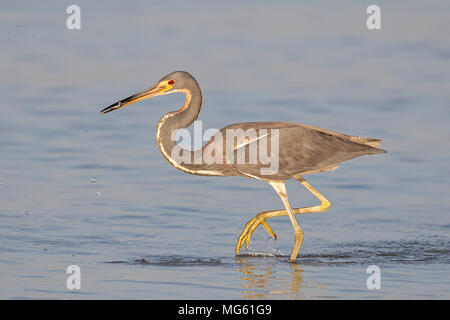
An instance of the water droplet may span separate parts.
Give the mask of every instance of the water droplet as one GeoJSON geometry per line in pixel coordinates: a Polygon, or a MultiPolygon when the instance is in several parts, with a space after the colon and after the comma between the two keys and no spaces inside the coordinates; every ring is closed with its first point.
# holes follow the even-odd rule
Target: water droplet
{"type": "Polygon", "coordinates": [[[4,188],[5,184],[4,182],[0,182],[0,188],[4,188]]]}
{"type": "Polygon", "coordinates": [[[32,216],[32,212],[30,211],[26,211],[26,213],[25,211],[26,215],[30,216],[31,214],[32,216]]]}
{"type": "Polygon", "coordinates": [[[100,192],[96,192],[96,196],[99,197],[101,196],[101,193],[100,192]]]}
{"type": "Polygon", "coordinates": [[[90,181],[92,183],[96,183],[96,178],[91,178],[90,181]]]}

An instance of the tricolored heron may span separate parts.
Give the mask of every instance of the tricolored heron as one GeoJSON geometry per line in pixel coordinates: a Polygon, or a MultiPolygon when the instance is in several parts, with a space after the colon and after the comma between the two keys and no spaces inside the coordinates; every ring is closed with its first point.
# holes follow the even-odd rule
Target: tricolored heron
{"type": "MultiPolygon", "coordinates": [[[[181,162],[173,158],[173,148],[180,148],[173,137],[174,132],[179,129],[188,127],[198,118],[202,104],[202,93],[198,83],[192,75],[183,71],[176,71],[165,76],[150,88],[113,104],[102,110],[101,113],[108,113],[136,102],[157,96],[178,92],[184,93],[186,97],[185,103],[179,110],[167,113],[157,124],[156,139],[161,152],[171,165],[180,170],[194,175],[217,176],[242,176],[265,181],[273,187],[280,197],[284,205],[285,209],[261,212],[247,223],[237,242],[235,252],[236,256],[245,242],[247,250],[252,235],[256,228],[261,224],[275,240],[276,235],[265,219],[288,215],[294,228],[295,240],[289,261],[295,261],[303,240],[303,233],[294,215],[315,212],[323,212],[330,208],[331,203],[301,176],[305,174],[327,171],[336,169],[340,162],[364,155],[371,155],[387,152],[377,148],[382,140],[347,135],[320,128],[302,124],[283,122],[251,122],[232,124],[220,130],[202,149],[194,151],[182,150],[188,154],[183,159],[197,160],[207,148],[222,143],[218,137],[224,135],[227,130],[265,130],[264,139],[277,133],[277,143],[278,170],[269,174],[263,174],[261,169],[264,165],[260,159],[252,163],[235,163],[228,161],[209,163],[194,161],[187,161],[181,162]],[[295,179],[321,201],[320,205],[301,208],[292,208],[289,202],[284,181],[292,178],[295,179]]],[[[240,145],[233,140],[232,153],[244,150],[248,157],[252,146],[262,138],[257,136],[252,140],[247,138],[240,145]]],[[[228,156],[222,147],[224,159],[228,156]]],[[[211,148],[216,151],[221,149],[211,148]]]]}

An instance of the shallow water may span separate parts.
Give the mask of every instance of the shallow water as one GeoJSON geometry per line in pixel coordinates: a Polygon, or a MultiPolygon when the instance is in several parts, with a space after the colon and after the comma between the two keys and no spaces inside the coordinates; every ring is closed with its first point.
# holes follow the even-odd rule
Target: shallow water
{"type": "MultiPolygon", "coordinates": [[[[154,3],[139,0],[130,8],[115,2],[77,2],[82,11],[82,30],[70,31],[65,28],[66,8],[70,3],[2,4],[0,19],[1,64],[0,171],[0,299],[58,298],[67,299],[123,298],[176,299],[383,299],[449,299],[450,204],[448,198],[450,177],[449,150],[450,43],[446,1],[409,2],[408,7],[381,1],[383,30],[365,30],[365,7],[357,1],[321,4],[267,3],[186,4],[182,2],[154,3]],[[338,171],[306,176],[308,181],[331,200],[333,207],[325,213],[297,216],[305,236],[297,263],[287,263],[293,240],[292,226],[287,216],[269,221],[279,240],[269,239],[265,229],[257,228],[247,253],[234,257],[235,241],[249,219],[261,211],[282,208],[282,202],[266,183],[243,178],[196,177],[175,170],[163,159],[155,143],[155,125],[162,116],[183,103],[182,95],[163,96],[104,116],[98,113],[103,107],[151,85],[162,76],[178,68],[190,71],[199,81],[204,92],[203,128],[220,128],[231,123],[245,121],[297,121],[355,135],[382,138],[389,154],[358,158],[342,164],[338,171]],[[66,289],[66,267],[77,264],[81,269],[81,290],[66,289]],[[368,266],[377,264],[381,271],[381,289],[367,289],[368,266]]],[[[292,180],[287,185],[293,207],[316,204],[314,197],[292,180]]]]}

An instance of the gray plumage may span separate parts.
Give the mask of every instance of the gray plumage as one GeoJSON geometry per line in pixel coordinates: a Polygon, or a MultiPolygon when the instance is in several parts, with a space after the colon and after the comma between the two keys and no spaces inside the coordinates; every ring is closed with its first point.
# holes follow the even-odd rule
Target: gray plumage
{"type": "MultiPolygon", "coordinates": [[[[286,180],[291,178],[296,175],[326,171],[335,169],[342,162],[360,156],[377,154],[386,152],[385,150],[374,147],[383,141],[382,140],[371,138],[364,138],[346,135],[320,128],[302,124],[283,122],[245,122],[230,125],[220,130],[221,136],[226,137],[226,129],[242,129],[246,131],[250,129],[265,129],[269,132],[274,129],[277,129],[279,133],[279,168],[277,174],[271,175],[261,175],[261,167],[268,167],[260,162],[256,164],[228,164],[227,166],[237,171],[237,175],[243,175],[248,174],[264,180],[286,180]]],[[[245,146],[246,160],[249,159],[250,144],[245,146]]],[[[270,133],[267,137],[268,148],[269,154],[271,150],[270,133]]],[[[210,144],[215,142],[208,142],[204,149],[210,144]]],[[[234,158],[237,159],[237,150],[234,158]]],[[[224,164],[226,154],[224,154],[224,164]]]]}
{"type": "MultiPolygon", "coordinates": [[[[280,122],[247,122],[234,124],[224,127],[220,131],[224,139],[223,146],[226,142],[226,129],[241,129],[245,131],[252,129],[258,130],[265,129],[269,132],[273,129],[277,129],[279,133],[279,169],[277,174],[269,175],[261,175],[261,168],[266,165],[260,163],[254,164],[227,164],[225,151],[223,147],[223,159],[222,164],[194,164],[192,160],[200,156],[200,151],[192,152],[190,156],[191,162],[183,165],[193,171],[211,171],[220,172],[226,176],[251,176],[266,180],[287,180],[295,175],[325,171],[334,169],[339,163],[359,156],[383,153],[387,151],[376,148],[383,140],[371,138],[364,138],[343,134],[312,126],[294,123],[280,122]]],[[[159,82],[171,79],[175,80],[174,90],[186,89],[191,93],[191,99],[189,105],[181,111],[175,112],[172,117],[167,118],[161,126],[158,144],[164,144],[167,150],[172,150],[177,144],[171,140],[173,130],[190,126],[198,117],[201,110],[202,96],[199,84],[189,73],[182,71],[176,71],[162,78],[159,82]]],[[[245,146],[246,159],[249,158],[250,145],[245,146]]],[[[268,136],[268,148],[270,152],[270,136],[268,136]]],[[[211,141],[204,146],[203,150],[210,144],[215,142],[211,141]]],[[[201,175],[209,175],[205,173],[195,173],[201,175]]],[[[237,150],[234,158],[237,159],[237,150]]]]}
{"type": "Polygon", "coordinates": [[[108,113],[138,101],[161,95],[177,92],[185,92],[186,98],[184,106],[178,110],[167,113],[158,123],[156,133],[157,142],[162,154],[170,164],[178,169],[191,174],[213,176],[243,176],[267,181],[281,198],[285,209],[261,212],[247,223],[237,242],[235,252],[236,256],[243,244],[248,248],[251,236],[258,226],[262,224],[269,234],[276,239],[276,235],[267,223],[265,219],[288,215],[294,228],[295,240],[289,261],[295,261],[303,240],[303,233],[295,218],[295,214],[302,214],[312,212],[324,212],[330,208],[331,203],[304,179],[301,175],[336,169],[341,162],[364,155],[372,155],[387,152],[377,147],[383,140],[372,138],[365,138],[343,134],[308,125],[284,122],[249,122],[232,124],[223,128],[200,150],[190,151],[181,149],[173,139],[173,134],[179,129],[188,127],[198,118],[202,104],[202,92],[197,82],[188,72],[176,71],[164,77],[153,87],[119,101],[103,109],[101,113],[108,113]],[[321,203],[320,205],[293,209],[289,203],[285,183],[289,178],[294,178],[314,195],[321,203]],[[209,154],[213,162],[204,161],[204,156],[209,154]],[[182,160],[175,156],[179,153],[183,154],[182,160]],[[276,166],[272,168],[274,159],[276,166]],[[233,132],[228,137],[228,131],[233,132]],[[268,169],[274,169],[267,173],[268,169]],[[260,156],[266,154],[265,158],[260,156]]]}

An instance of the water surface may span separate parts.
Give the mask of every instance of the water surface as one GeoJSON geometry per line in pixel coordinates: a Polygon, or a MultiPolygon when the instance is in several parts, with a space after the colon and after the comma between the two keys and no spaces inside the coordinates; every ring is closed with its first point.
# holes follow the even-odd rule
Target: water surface
{"type": "MultiPolygon", "coordinates": [[[[383,299],[449,299],[449,210],[450,155],[449,138],[450,54],[448,4],[444,1],[396,3],[381,1],[383,30],[370,31],[365,28],[365,9],[370,3],[351,1],[311,4],[231,1],[218,4],[135,1],[131,7],[118,1],[99,2],[77,1],[82,11],[82,30],[66,30],[66,9],[70,2],[3,3],[0,15],[0,97],[0,299],[56,298],[61,299],[244,299],[383,299]],[[196,177],[177,171],[164,160],[155,143],[155,125],[163,115],[184,103],[182,94],[161,97],[103,116],[98,113],[103,107],[147,87],[167,73],[180,69],[191,72],[199,81],[204,93],[204,107],[200,116],[205,130],[243,121],[290,121],[306,123],[345,133],[384,139],[388,154],[355,159],[342,164],[338,171],[307,176],[308,181],[328,197],[334,206],[325,213],[298,216],[305,238],[297,263],[287,263],[293,240],[292,226],[287,216],[269,221],[279,238],[275,243],[262,228],[255,232],[249,251],[235,258],[234,245],[246,222],[259,212],[283,207],[281,202],[268,184],[244,178],[196,177]],[[82,290],[66,289],[66,267],[79,264],[82,274],[82,290]],[[378,265],[381,270],[381,290],[367,290],[367,266],[378,265]]],[[[296,182],[287,182],[292,205],[296,207],[316,204],[316,200],[296,182]]]]}

